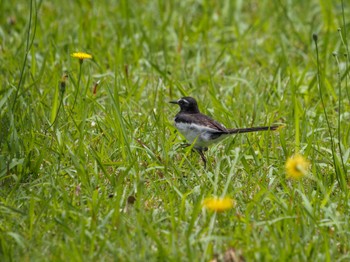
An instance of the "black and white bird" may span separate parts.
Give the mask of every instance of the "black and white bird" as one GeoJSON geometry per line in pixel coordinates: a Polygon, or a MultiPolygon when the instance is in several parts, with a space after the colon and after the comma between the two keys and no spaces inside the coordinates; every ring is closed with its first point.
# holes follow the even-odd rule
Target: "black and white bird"
{"type": "Polygon", "coordinates": [[[169,102],[180,106],[180,112],[176,114],[174,121],[175,122],[175,126],[178,130],[186,139],[190,144],[194,143],[194,147],[199,153],[203,161],[205,167],[207,162],[203,152],[208,150],[208,146],[221,140],[232,134],[238,134],[252,132],[274,130],[279,129],[279,125],[244,128],[238,128],[228,129],[218,122],[203,114],[199,111],[197,101],[191,97],[183,97],[176,101],[171,101],[169,102]]]}

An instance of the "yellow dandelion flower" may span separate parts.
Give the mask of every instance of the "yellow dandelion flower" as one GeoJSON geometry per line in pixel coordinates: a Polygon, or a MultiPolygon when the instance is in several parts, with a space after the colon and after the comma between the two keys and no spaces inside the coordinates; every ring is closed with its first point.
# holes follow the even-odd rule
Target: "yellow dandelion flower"
{"type": "Polygon", "coordinates": [[[76,53],[72,53],[71,56],[75,58],[77,58],[81,61],[85,59],[92,59],[92,55],[82,52],[74,52],[76,53]]]}
{"type": "Polygon", "coordinates": [[[204,199],[202,206],[212,211],[218,212],[222,212],[231,209],[234,205],[234,200],[228,197],[223,198],[212,197],[204,199]]]}
{"type": "Polygon", "coordinates": [[[297,154],[287,159],[285,166],[287,177],[288,178],[297,180],[300,179],[307,174],[310,167],[310,162],[301,155],[299,154],[297,154]]]}

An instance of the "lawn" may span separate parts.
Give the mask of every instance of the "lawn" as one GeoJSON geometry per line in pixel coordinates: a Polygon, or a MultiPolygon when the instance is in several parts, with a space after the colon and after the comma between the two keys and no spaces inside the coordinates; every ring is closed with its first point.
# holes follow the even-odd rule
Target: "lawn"
{"type": "Polygon", "coordinates": [[[20,0],[0,2],[0,261],[297,261],[350,261],[350,117],[350,4],[343,0],[202,1],[198,0],[174,1],[106,1],[60,1],[20,0]],[[169,101],[192,95],[198,102],[200,110],[230,128],[275,125],[284,126],[276,131],[233,135],[205,151],[208,162],[205,169],[199,155],[188,147],[183,149],[184,137],[173,127],[174,116],[180,109],[169,101]],[[229,205],[219,210],[217,204],[206,205],[214,197],[225,199],[229,205]],[[79,57],[79,51],[92,57],[79,57]]]}

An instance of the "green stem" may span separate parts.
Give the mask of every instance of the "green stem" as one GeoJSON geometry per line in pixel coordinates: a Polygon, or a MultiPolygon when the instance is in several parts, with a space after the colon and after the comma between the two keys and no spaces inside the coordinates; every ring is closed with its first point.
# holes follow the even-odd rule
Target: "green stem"
{"type": "Polygon", "coordinates": [[[337,180],[343,190],[345,190],[347,185],[346,184],[344,177],[340,174],[337,163],[335,154],[336,154],[334,146],[334,141],[332,133],[331,128],[326,110],[323,94],[322,89],[322,85],[320,69],[319,53],[318,46],[318,38],[317,34],[313,34],[313,39],[315,44],[316,50],[317,71],[317,80],[318,88],[325,118],[329,133],[331,141],[331,147],[332,153],[333,163],[335,170],[337,180]]]}
{"type": "Polygon", "coordinates": [[[338,98],[339,96],[338,103],[338,124],[337,128],[338,142],[338,146],[340,157],[341,162],[344,173],[346,174],[346,169],[343,158],[343,154],[341,146],[341,115],[342,105],[341,103],[342,99],[341,80],[340,66],[339,61],[337,55],[334,55],[338,68],[338,98]]]}
{"type": "Polygon", "coordinates": [[[78,78],[77,87],[74,100],[72,108],[71,112],[72,110],[73,112],[76,102],[80,87],[81,74],[82,70],[82,66],[83,60],[80,60],[79,73],[78,78]]]}
{"type": "MultiPolygon", "coordinates": [[[[30,3],[30,8],[29,21],[27,33],[26,42],[26,46],[25,55],[20,74],[19,80],[14,99],[12,107],[12,109],[13,111],[16,104],[19,92],[20,88],[21,89],[24,77],[24,73],[26,64],[27,63],[28,55],[34,40],[36,31],[37,11],[35,14],[35,18],[33,34],[32,39],[30,39],[30,34],[32,27],[33,7],[33,0],[31,0],[30,3]]],[[[35,9],[36,11],[36,1],[34,1],[35,9]]]]}
{"type": "MultiPolygon", "coordinates": [[[[61,97],[59,106],[57,110],[55,118],[51,125],[47,128],[47,130],[49,129],[55,124],[59,114],[61,106],[62,106],[63,102],[63,93],[61,93],[61,97]]],[[[56,129],[56,126],[55,127],[56,129]]]]}

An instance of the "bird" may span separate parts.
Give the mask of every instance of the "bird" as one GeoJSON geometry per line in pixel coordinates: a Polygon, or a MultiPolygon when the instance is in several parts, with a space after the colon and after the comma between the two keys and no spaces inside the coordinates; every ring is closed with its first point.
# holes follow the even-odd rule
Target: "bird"
{"type": "Polygon", "coordinates": [[[263,131],[272,131],[278,129],[280,125],[240,128],[234,128],[228,129],[222,124],[218,122],[206,115],[201,113],[198,107],[197,101],[192,97],[183,97],[175,101],[170,101],[169,103],[180,105],[180,111],[175,115],[174,122],[176,129],[185,137],[188,142],[187,146],[194,144],[193,147],[199,154],[204,164],[205,169],[207,161],[204,152],[207,151],[209,146],[222,140],[228,136],[234,134],[263,131]]]}

